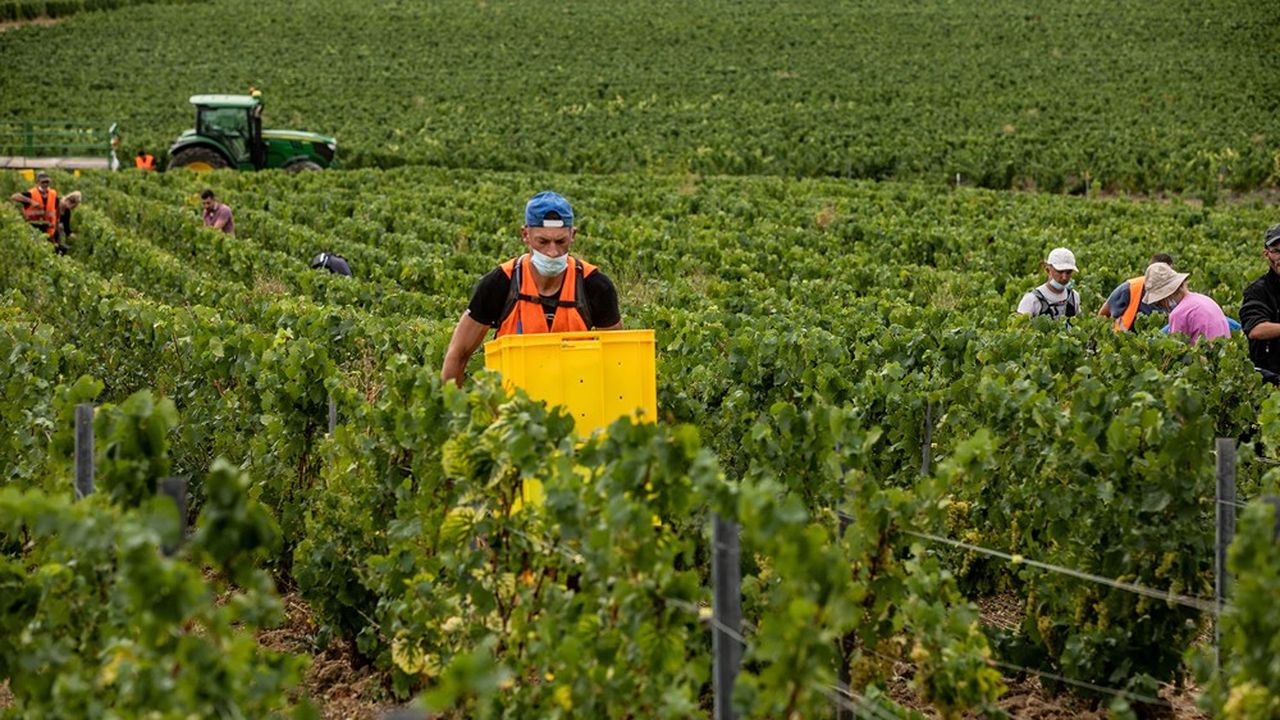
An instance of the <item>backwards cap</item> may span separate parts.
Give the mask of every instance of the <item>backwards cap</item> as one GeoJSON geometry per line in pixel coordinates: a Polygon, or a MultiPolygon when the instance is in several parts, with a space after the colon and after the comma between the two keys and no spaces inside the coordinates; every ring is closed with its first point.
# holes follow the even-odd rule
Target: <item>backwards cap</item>
{"type": "Polygon", "coordinates": [[[525,211],[525,226],[530,227],[573,227],[574,217],[572,207],[564,197],[554,191],[544,191],[535,195],[528,201],[525,211]],[[556,217],[549,218],[548,214],[556,217]]]}

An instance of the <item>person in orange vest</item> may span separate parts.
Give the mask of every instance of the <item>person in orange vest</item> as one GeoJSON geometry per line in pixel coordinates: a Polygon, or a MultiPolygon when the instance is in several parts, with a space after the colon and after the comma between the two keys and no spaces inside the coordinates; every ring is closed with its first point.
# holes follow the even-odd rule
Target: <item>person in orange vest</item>
{"type": "MultiPolygon", "coordinates": [[[[1134,330],[1137,316],[1166,312],[1159,306],[1142,302],[1132,303],[1132,297],[1142,298],[1145,280],[1143,275],[1121,282],[1113,291],[1097,313],[1101,317],[1115,318],[1113,329],[1117,332],[1134,330]]],[[[1156,253],[1151,256],[1149,264],[1163,263],[1173,267],[1174,263],[1172,257],[1165,253],[1156,253]]]]}
{"type": "Polygon", "coordinates": [[[36,177],[36,185],[27,191],[13,194],[11,200],[22,208],[25,220],[36,230],[48,236],[49,240],[56,244],[59,210],[58,193],[50,187],[51,182],[48,174],[40,171],[36,177]]]}
{"type": "Polygon", "coordinates": [[[441,378],[461,386],[467,364],[491,328],[496,330],[496,337],[515,334],[622,329],[622,322],[615,285],[603,272],[569,253],[577,234],[570,202],[556,192],[546,191],[533,196],[526,205],[525,222],[520,234],[528,252],[503,263],[482,277],[475,287],[468,307],[457,323],[444,359],[441,378]]]}
{"type": "Polygon", "coordinates": [[[153,172],[156,171],[156,166],[155,157],[144,150],[139,150],[135,158],[135,167],[140,170],[153,172]]]}

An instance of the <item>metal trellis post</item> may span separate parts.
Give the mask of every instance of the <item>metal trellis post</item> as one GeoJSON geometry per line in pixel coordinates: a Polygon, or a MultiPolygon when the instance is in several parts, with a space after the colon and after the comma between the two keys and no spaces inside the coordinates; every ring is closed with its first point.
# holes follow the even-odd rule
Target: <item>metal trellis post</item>
{"type": "Polygon", "coordinates": [[[75,468],[75,499],[79,500],[93,493],[95,488],[94,481],[94,432],[93,428],[94,406],[88,402],[77,405],[75,409],[75,435],[74,446],[75,468]]]}
{"type": "MultiPolygon", "coordinates": [[[[1218,438],[1216,442],[1216,488],[1215,579],[1215,599],[1220,616],[1228,590],[1228,581],[1226,564],[1227,552],[1235,533],[1236,483],[1236,449],[1234,439],[1218,438]]],[[[1218,666],[1221,667],[1221,617],[1214,619],[1214,645],[1218,666]]]]}
{"type": "Polygon", "coordinates": [[[713,668],[714,720],[735,720],[732,705],[733,689],[741,663],[743,650],[740,640],[741,618],[741,579],[739,527],[715,514],[713,518],[712,538],[713,626],[713,668]]]}

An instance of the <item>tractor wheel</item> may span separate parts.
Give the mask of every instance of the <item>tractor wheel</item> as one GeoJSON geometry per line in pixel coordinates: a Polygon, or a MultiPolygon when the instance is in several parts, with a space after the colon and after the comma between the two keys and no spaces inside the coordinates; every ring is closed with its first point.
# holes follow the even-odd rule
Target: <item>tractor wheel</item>
{"type": "Polygon", "coordinates": [[[319,171],[323,168],[313,161],[304,159],[290,161],[290,162],[283,166],[283,170],[291,174],[309,171],[319,171]]]}
{"type": "Polygon", "coordinates": [[[204,172],[231,167],[225,158],[219,153],[207,147],[196,146],[182,149],[170,158],[167,169],[184,168],[198,172],[204,172]]]}

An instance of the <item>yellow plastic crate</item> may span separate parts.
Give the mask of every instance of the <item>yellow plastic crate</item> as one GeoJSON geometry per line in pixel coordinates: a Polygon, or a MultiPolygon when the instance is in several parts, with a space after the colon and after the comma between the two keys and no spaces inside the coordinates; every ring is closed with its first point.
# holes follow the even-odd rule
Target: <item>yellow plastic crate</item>
{"type": "MultiPolygon", "coordinates": [[[[523,389],[532,399],[545,401],[550,406],[564,406],[574,417],[576,430],[582,437],[604,428],[618,418],[629,415],[646,422],[655,422],[657,416],[655,343],[654,330],[620,330],[508,335],[485,344],[485,367],[500,372],[506,387],[523,389]]],[[[541,482],[531,479],[525,482],[513,513],[525,505],[540,505],[545,500],[541,482]]]]}
{"type": "Polygon", "coordinates": [[[485,367],[500,372],[508,388],[521,387],[531,398],[566,407],[573,416],[577,432],[584,437],[624,416],[633,416],[642,421],[654,422],[657,416],[655,343],[654,330],[619,330],[508,335],[485,344],[485,367]]]}

